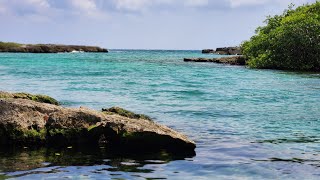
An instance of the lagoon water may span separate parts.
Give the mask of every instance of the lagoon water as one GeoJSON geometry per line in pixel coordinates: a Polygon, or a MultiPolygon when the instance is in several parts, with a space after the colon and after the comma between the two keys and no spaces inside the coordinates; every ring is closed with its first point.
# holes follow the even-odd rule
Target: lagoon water
{"type": "Polygon", "coordinates": [[[64,106],[71,107],[85,106],[99,110],[106,107],[118,106],[151,116],[156,121],[186,134],[197,143],[196,156],[190,157],[174,157],[167,154],[158,154],[130,155],[110,153],[102,149],[95,152],[83,150],[64,149],[56,150],[27,147],[23,149],[0,150],[0,178],[35,179],[59,179],[63,178],[80,179],[238,179],[320,179],[320,73],[302,73],[268,70],[254,70],[243,67],[209,63],[182,62],[184,57],[209,57],[217,55],[202,55],[200,51],[163,51],[141,50],[112,50],[106,54],[84,53],[48,54],[20,54],[0,53],[0,90],[15,92],[26,92],[50,95],[60,101],[64,106]]]}

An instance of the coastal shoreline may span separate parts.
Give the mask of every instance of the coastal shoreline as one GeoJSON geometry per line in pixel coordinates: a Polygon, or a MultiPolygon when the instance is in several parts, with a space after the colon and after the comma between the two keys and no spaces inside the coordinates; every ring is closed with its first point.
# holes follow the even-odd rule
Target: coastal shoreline
{"type": "Polygon", "coordinates": [[[1,52],[12,53],[50,53],[79,52],[86,52],[105,53],[109,53],[108,49],[103,48],[96,46],[92,46],[74,45],[70,45],[50,44],[25,44],[0,42],[0,54],[1,52]]]}

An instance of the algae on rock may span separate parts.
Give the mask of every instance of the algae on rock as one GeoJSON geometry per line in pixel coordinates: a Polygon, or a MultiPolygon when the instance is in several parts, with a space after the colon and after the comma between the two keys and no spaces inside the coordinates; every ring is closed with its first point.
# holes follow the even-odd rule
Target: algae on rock
{"type": "Polygon", "coordinates": [[[104,109],[103,107],[102,112],[103,112],[107,114],[118,114],[118,115],[134,119],[139,119],[152,120],[149,116],[142,114],[136,114],[132,112],[122,108],[118,107],[110,107],[112,108],[104,109]]]}
{"type": "Polygon", "coordinates": [[[23,99],[27,99],[32,100],[37,102],[46,103],[50,104],[59,105],[59,102],[55,99],[51,97],[50,96],[37,94],[35,95],[27,93],[12,93],[4,92],[0,91],[0,98],[8,98],[23,99]]]}
{"type": "Polygon", "coordinates": [[[190,140],[184,135],[165,126],[156,123],[147,116],[135,113],[119,108],[111,108],[100,112],[85,108],[67,108],[51,104],[34,101],[39,99],[32,98],[33,96],[26,93],[13,94],[7,93],[0,93],[0,144],[5,145],[18,145],[22,146],[39,145],[66,147],[71,146],[90,146],[94,147],[105,146],[117,149],[123,149],[142,152],[151,151],[166,150],[174,152],[189,152],[193,153],[196,146],[194,142],[190,140]]]}

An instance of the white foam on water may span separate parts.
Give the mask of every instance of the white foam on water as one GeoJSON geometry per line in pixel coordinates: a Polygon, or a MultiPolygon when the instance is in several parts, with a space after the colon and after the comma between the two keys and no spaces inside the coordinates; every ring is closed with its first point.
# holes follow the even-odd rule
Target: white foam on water
{"type": "Polygon", "coordinates": [[[84,51],[78,51],[74,50],[69,53],[84,53],[84,51]]]}

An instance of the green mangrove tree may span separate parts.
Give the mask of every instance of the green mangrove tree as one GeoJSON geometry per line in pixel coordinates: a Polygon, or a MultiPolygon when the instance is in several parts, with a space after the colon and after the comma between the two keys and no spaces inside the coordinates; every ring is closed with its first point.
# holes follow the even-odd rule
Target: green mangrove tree
{"type": "Polygon", "coordinates": [[[243,54],[247,57],[248,61],[247,62],[250,67],[257,68],[285,69],[292,70],[305,70],[320,71],[320,2],[318,1],[312,4],[306,4],[295,9],[294,10],[292,3],[286,11],[282,15],[269,16],[265,21],[266,25],[256,29],[256,34],[250,40],[243,43],[242,48],[243,54]]]}

